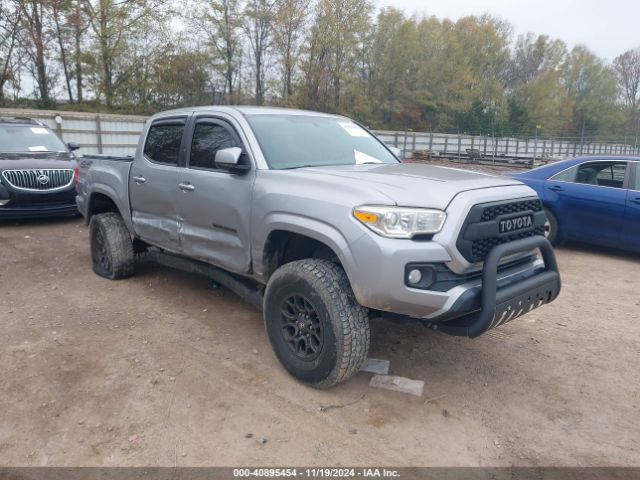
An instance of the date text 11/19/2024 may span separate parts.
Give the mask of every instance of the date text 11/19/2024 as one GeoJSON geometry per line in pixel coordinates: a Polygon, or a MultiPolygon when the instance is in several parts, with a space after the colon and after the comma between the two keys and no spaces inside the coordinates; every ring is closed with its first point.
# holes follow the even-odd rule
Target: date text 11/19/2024
{"type": "Polygon", "coordinates": [[[233,470],[233,478],[253,477],[260,478],[293,477],[324,478],[400,478],[400,474],[397,470],[382,468],[237,468],[233,470]]]}

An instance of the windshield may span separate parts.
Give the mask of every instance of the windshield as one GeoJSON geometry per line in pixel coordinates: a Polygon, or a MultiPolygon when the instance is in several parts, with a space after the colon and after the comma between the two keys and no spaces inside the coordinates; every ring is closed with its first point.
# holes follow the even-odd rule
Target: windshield
{"type": "Polygon", "coordinates": [[[378,140],[364,129],[348,119],[330,117],[277,114],[247,115],[247,117],[271,169],[287,169],[311,166],[350,165],[372,163],[398,163],[396,157],[378,140]]]}
{"type": "Polygon", "coordinates": [[[18,125],[0,125],[0,152],[17,152],[21,153],[28,152],[64,152],[68,151],[66,146],[50,129],[36,125],[32,126],[18,125]]]}

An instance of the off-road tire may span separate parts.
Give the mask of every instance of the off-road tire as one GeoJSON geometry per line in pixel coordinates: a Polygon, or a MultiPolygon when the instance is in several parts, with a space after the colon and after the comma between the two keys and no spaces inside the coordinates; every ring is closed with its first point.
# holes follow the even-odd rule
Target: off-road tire
{"type": "Polygon", "coordinates": [[[555,246],[559,244],[560,238],[560,233],[559,224],[556,216],[550,209],[544,208],[545,213],[547,217],[548,225],[546,223],[544,228],[548,228],[548,232],[545,232],[545,236],[550,243],[555,246]]]}
{"type": "Polygon", "coordinates": [[[108,212],[92,216],[90,223],[90,240],[93,269],[96,274],[105,278],[113,280],[128,278],[134,274],[135,258],[132,239],[122,217],[117,213],[108,212]]]}
{"type": "Polygon", "coordinates": [[[370,332],[368,310],[357,303],[348,279],[343,269],[330,261],[318,259],[306,259],[282,265],[271,277],[266,288],[264,303],[264,321],[270,341],[276,355],[287,371],[297,379],[315,388],[323,389],[331,387],[349,378],[359,371],[368,354],[370,339],[370,332]],[[286,320],[283,310],[286,301],[293,297],[305,297],[317,312],[315,316],[321,327],[323,341],[314,360],[302,360],[290,345],[283,331],[286,320]]]}

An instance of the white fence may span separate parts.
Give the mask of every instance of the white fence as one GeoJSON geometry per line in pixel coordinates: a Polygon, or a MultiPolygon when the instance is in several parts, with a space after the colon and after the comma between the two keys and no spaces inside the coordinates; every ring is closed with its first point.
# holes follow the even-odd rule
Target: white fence
{"type": "MultiPolygon", "coordinates": [[[[410,156],[412,151],[425,151],[430,155],[451,158],[481,158],[498,161],[508,159],[513,162],[524,163],[532,159],[558,159],[581,155],[640,155],[640,148],[628,144],[612,143],[584,143],[558,140],[538,139],[521,139],[500,137],[411,132],[377,131],[375,133],[387,144],[402,149],[405,156],[410,156]]],[[[148,117],[138,116],[38,110],[0,109],[0,117],[29,117],[43,122],[55,129],[64,141],[78,143],[81,147],[79,154],[101,153],[116,155],[132,155],[135,150],[139,135],[148,117]],[[58,116],[61,123],[55,122],[58,116]]]]}

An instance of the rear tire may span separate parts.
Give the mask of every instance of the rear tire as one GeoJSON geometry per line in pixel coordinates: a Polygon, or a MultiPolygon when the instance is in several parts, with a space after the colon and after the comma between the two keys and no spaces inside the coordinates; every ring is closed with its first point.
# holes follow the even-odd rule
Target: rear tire
{"type": "Polygon", "coordinates": [[[557,218],[551,210],[544,208],[545,213],[547,217],[547,221],[545,224],[545,236],[550,243],[555,246],[558,245],[560,237],[559,234],[560,234],[559,225],[557,218]]]}
{"type": "Polygon", "coordinates": [[[337,265],[327,260],[307,259],[286,264],[278,269],[269,280],[264,299],[264,317],[266,329],[275,354],[289,373],[299,380],[315,388],[329,388],[349,378],[359,371],[368,354],[370,333],[367,309],[357,303],[345,272],[337,265]]]}
{"type": "Polygon", "coordinates": [[[91,218],[90,227],[90,233],[91,253],[94,272],[100,276],[113,280],[123,279],[134,275],[135,258],[132,239],[122,217],[116,213],[109,212],[95,215],[91,218]]]}

